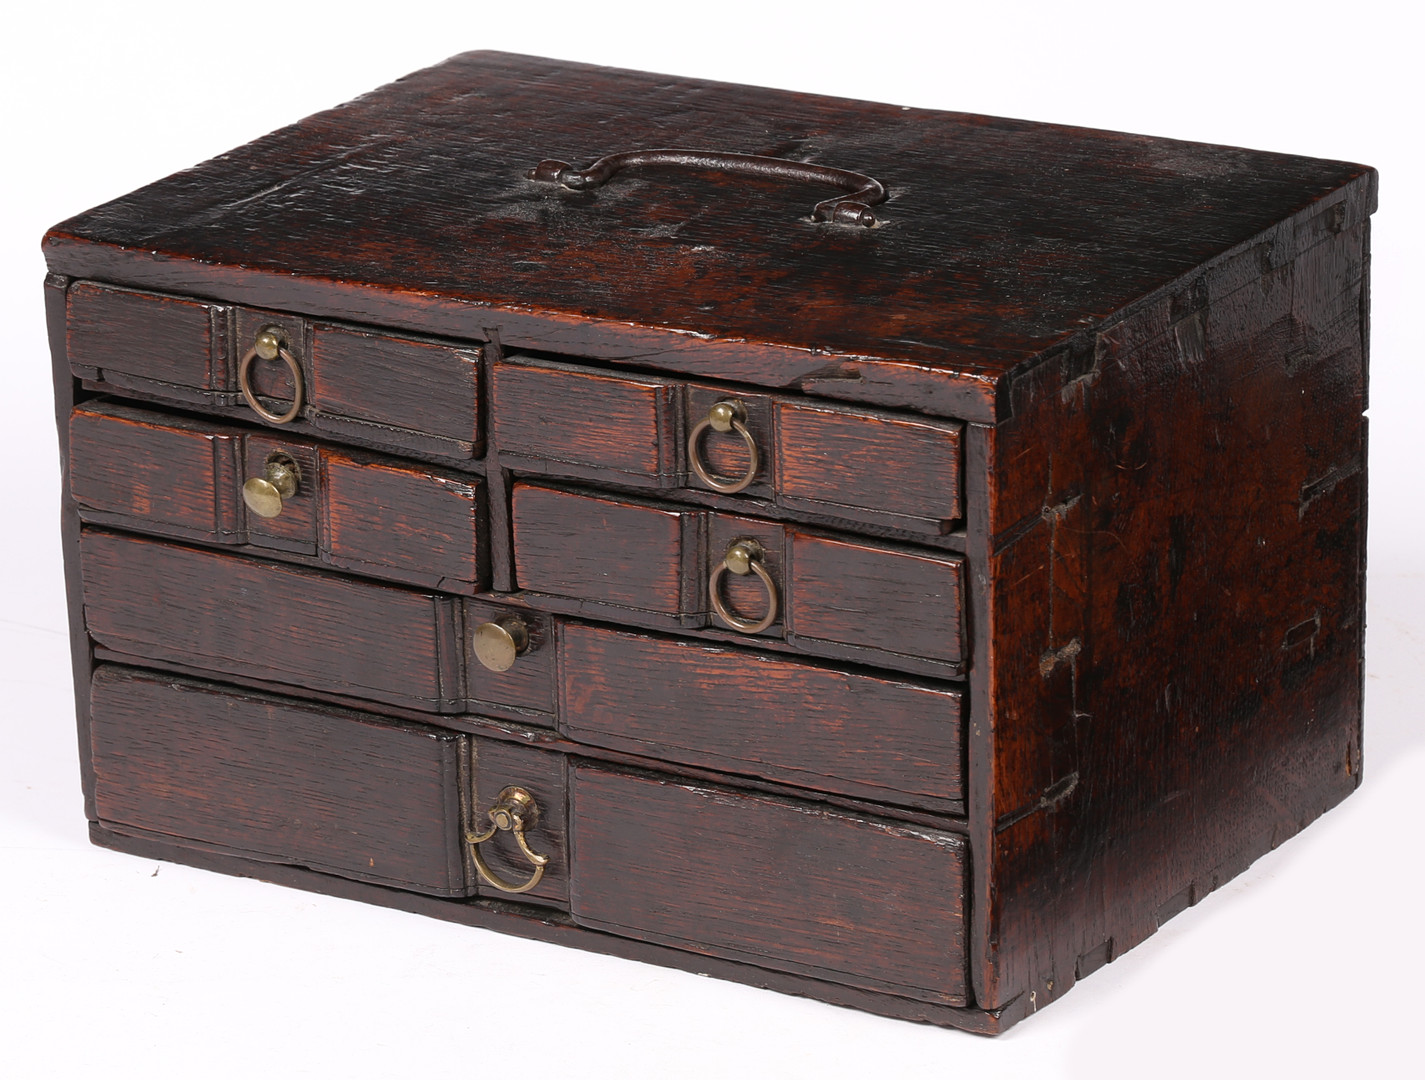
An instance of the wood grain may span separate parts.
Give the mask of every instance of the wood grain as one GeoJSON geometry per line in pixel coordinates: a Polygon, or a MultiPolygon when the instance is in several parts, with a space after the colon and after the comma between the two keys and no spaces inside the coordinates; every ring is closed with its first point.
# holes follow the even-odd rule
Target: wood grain
{"type": "Polygon", "coordinates": [[[492,366],[495,425],[502,459],[518,468],[570,473],[570,465],[580,477],[601,476],[640,486],[663,487],[676,483],[678,462],[675,431],[674,384],[667,380],[626,377],[514,355],[492,366]]]}
{"type": "Polygon", "coordinates": [[[655,758],[760,777],[807,788],[943,811],[956,806],[961,798],[960,691],[847,672],[786,657],[567,622],[560,628],[560,730],[573,740],[655,758]]]}
{"type": "Polygon", "coordinates": [[[497,326],[507,348],[531,347],[976,420],[999,417],[998,381],[1019,367],[1317,201],[1349,188],[1351,225],[1375,205],[1375,175],[1363,166],[1075,128],[864,103],[492,53],[461,55],[59,225],[45,239],[50,269],[82,277],[121,273],[137,283],[462,339],[497,326]],[[803,159],[869,173],[891,186],[885,229],[814,225],[807,210],[826,190],[691,170],[649,170],[588,192],[528,181],[524,174],[545,156],[586,163],[604,153],[669,144],[803,159]],[[472,109],[472,93],[498,109],[472,109]]]}
{"type": "Polygon", "coordinates": [[[847,539],[835,539],[788,530],[789,570],[787,593],[789,632],[796,637],[842,643],[956,663],[963,658],[962,560],[956,557],[914,553],[847,539]]]}
{"type": "Polygon", "coordinates": [[[105,665],[94,673],[92,733],[97,807],[100,821],[199,841],[346,876],[444,896],[469,895],[463,862],[457,763],[464,735],[225,690],[197,682],[105,665]]]}
{"type": "Polygon", "coordinates": [[[570,784],[574,827],[571,911],[577,923],[680,947],[945,1004],[964,1004],[963,841],[952,835],[867,821],[825,809],[576,765],[570,784]]]}
{"type": "Polygon", "coordinates": [[[778,400],[776,409],[777,485],[780,500],[786,506],[816,509],[846,517],[935,533],[945,533],[960,517],[960,427],[886,415],[864,413],[798,401],[778,400]]]}
{"type": "Polygon", "coordinates": [[[517,581],[522,589],[675,615],[685,610],[683,574],[685,520],[690,512],[517,483],[513,491],[512,506],[517,581]]]}
{"type": "Polygon", "coordinates": [[[470,344],[456,345],[411,339],[361,328],[318,323],[312,329],[312,405],[324,417],[341,417],[443,437],[463,447],[466,457],[477,452],[482,442],[478,394],[480,348],[470,344]]]}
{"type": "Polygon", "coordinates": [[[464,699],[457,688],[442,684],[442,657],[455,654],[458,642],[447,639],[439,614],[442,601],[428,594],[226,554],[87,529],[81,539],[85,622],[95,641],[119,653],[194,665],[217,673],[232,672],[433,712],[458,711],[464,699]]]}
{"type": "Polygon", "coordinates": [[[226,342],[220,328],[226,325],[227,309],[210,303],[79,281],[69,287],[67,345],[69,360],[75,370],[88,376],[101,370],[109,379],[126,375],[161,382],[215,390],[226,389],[225,370],[226,342]]]}
{"type": "Polygon", "coordinates": [[[241,433],[169,416],[162,417],[120,405],[85,405],[76,408],[68,420],[69,484],[77,505],[86,510],[129,518],[181,536],[221,543],[242,543],[247,539],[237,480],[240,471],[241,433]]]}

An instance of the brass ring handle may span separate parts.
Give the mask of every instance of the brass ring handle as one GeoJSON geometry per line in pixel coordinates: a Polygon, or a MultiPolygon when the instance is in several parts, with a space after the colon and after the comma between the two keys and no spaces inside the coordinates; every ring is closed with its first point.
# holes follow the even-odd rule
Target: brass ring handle
{"type": "Polygon", "coordinates": [[[717,402],[710,409],[708,415],[693,428],[688,439],[688,454],[690,466],[701,481],[713,490],[726,494],[738,493],[751,485],[759,466],[759,452],[755,441],[745,424],[747,413],[745,405],[739,400],[729,399],[717,402]],[[702,436],[709,429],[721,433],[732,431],[740,435],[746,446],[749,460],[745,474],[740,479],[727,479],[714,474],[701,459],[699,447],[702,436]]]}
{"type": "Polygon", "coordinates": [[[272,424],[285,424],[296,418],[303,406],[303,380],[300,365],[277,331],[269,327],[259,333],[253,346],[241,360],[238,371],[239,388],[248,406],[264,420],[272,424]],[[252,389],[249,376],[252,363],[258,357],[268,360],[280,357],[287,365],[293,379],[293,398],[291,406],[286,413],[280,414],[272,412],[261,405],[252,389]]]}
{"type": "Polygon", "coordinates": [[[538,818],[538,808],[532,795],[523,788],[511,786],[503,789],[487,814],[491,824],[488,829],[479,834],[467,830],[464,835],[480,878],[501,891],[513,894],[524,893],[534,888],[541,880],[550,857],[538,854],[529,847],[524,832],[526,826],[533,827],[538,818]],[[499,877],[487,864],[480,853],[479,845],[493,837],[499,831],[511,831],[523,855],[535,868],[529,879],[519,883],[511,883],[499,877]]]}
{"type": "Polygon", "coordinates": [[[264,477],[251,477],[244,484],[242,491],[244,502],[251,511],[264,518],[275,518],[282,512],[285,501],[295,496],[299,490],[300,470],[295,461],[286,455],[279,452],[269,456],[265,463],[264,477]]]}
{"type": "Polygon", "coordinates": [[[744,539],[734,542],[728,549],[723,561],[711,574],[708,585],[710,602],[717,617],[734,630],[749,634],[760,633],[772,625],[778,615],[778,593],[775,583],[762,563],[763,548],[756,540],[744,539]],[[756,620],[743,618],[731,612],[720,597],[719,587],[722,576],[727,570],[739,576],[753,573],[760,579],[766,589],[768,606],[762,618],[756,620]]]}

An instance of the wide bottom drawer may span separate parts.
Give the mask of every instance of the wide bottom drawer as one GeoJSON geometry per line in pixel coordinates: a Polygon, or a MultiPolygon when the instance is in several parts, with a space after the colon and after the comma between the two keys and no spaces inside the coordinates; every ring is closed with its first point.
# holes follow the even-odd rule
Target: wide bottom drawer
{"type": "Polygon", "coordinates": [[[654,773],[622,771],[552,750],[244,691],[108,663],[96,669],[91,690],[91,741],[96,812],[104,827],[443,897],[489,899],[559,908],[587,928],[927,1002],[956,1006],[966,1003],[964,908],[966,842],[954,833],[857,816],[812,803],[764,796],[654,773]]]}

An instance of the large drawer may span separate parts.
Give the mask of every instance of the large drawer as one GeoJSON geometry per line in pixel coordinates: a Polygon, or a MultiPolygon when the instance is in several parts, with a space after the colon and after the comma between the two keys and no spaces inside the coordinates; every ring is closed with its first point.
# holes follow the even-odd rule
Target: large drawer
{"type": "Polygon", "coordinates": [[[281,336],[287,357],[249,359],[245,375],[259,406],[278,416],[297,405],[296,426],[330,433],[346,441],[461,461],[484,452],[479,410],[479,346],[314,320],[286,312],[268,311],[81,281],[70,287],[67,298],[67,351],[74,374],[93,383],[163,400],[222,408],[246,419],[258,419],[240,390],[244,364],[260,332],[271,327],[281,336]]]}
{"type": "Polygon", "coordinates": [[[687,507],[530,484],[514,486],[512,513],[517,584],[553,608],[639,625],[734,630],[755,638],[781,639],[806,652],[947,677],[960,676],[966,653],[962,618],[963,560],[958,556],[687,507]],[[734,544],[754,540],[757,557],[739,567],[732,559],[734,544]]]}
{"type": "Polygon", "coordinates": [[[108,401],[77,406],[70,418],[70,487],[83,518],[92,522],[189,539],[312,555],[335,567],[446,591],[473,593],[486,585],[488,566],[483,480],[398,460],[347,451],[266,430],[253,430],[137,409],[108,401]],[[270,483],[285,473],[289,490],[279,493],[270,483]]]}
{"type": "Polygon", "coordinates": [[[966,1000],[964,906],[968,850],[961,835],[654,773],[635,773],[569,758],[563,753],[109,664],[98,667],[91,682],[91,737],[96,812],[105,828],[440,896],[481,898],[565,909],[580,926],[926,1001],[962,1006],[966,1000]]]}
{"type": "MultiPolygon", "coordinates": [[[[97,814],[106,827],[139,831],[425,893],[449,896],[504,895],[479,874],[465,842],[466,829],[488,829],[487,811],[510,785],[527,792],[536,809],[527,815],[528,842],[547,863],[524,900],[565,906],[568,892],[565,758],[560,755],[430,727],[301,703],[115,665],[101,665],[91,687],[91,742],[97,814]]],[[[493,876],[516,887],[531,879],[531,866],[510,836],[497,833],[480,845],[482,859],[493,876]]]]}
{"type": "Polygon", "coordinates": [[[919,534],[943,535],[961,518],[961,424],[790,397],[723,389],[656,376],[634,375],[515,355],[493,364],[494,437],[501,463],[518,471],[613,482],[634,487],[726,492],[805,512],[919,534]],[[719,404],[734,410],[714,422],[719,404]]]}
{"type": "Polygon", "coordinates": [[[827,809],[651,775],[633,775],[578,764],[571,774],[572,915],[583,925],[723,957],[944,1004],[961,1006],[966,1002],[964,890],[968,854],[964,838],[951,833],[870,820],[827,809]]]}

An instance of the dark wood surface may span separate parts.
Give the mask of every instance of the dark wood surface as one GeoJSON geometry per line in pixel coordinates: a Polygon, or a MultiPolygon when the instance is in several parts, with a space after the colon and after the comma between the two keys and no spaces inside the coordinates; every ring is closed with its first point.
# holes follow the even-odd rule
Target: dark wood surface
{"type": "Polygon", "coordinates": [[[489,560],[481,480],[412,463],[346,452],[266,430],[252,430],[100,400],[76,408],[70,423],[73,494],[86,521],[168,536],[314,556],[325,564],[375,577],[467,594],[482,590],[489,580],[489,560]],[[268,460],[276,455],[297,464],[300,475],[297,491],[271,519],[247,510],[241,492],[246,479],[265,477],[268,460]]]}
{"type": "Polygon", "coordinates": [[[989,1007],[1033,990],[1041,1006],[1098,964],[1115,958],[1348,795],[1361,781],[1365,463],[1365,228],[1320,208],[1270,234],[1253,256],[1219,272],[1214,290],[1187,290],[1101,338],[1092,357],[1067,356],[1023,384],[1013,403],[1016,419],[990,437],[986,533],[975,537],[970,557],[986,566],[988,607],[983,627],[993,676],[970,718],[971,818],[982,868],[976,999],[989,1007]]]}
{"type": "Polygon", "coordinates": [[[67,349],[70,365],[87,376],[102,372],[112,381],[127,376],[197,389],[229,390],[227,309],[220,305],[79,281],[68,289],[67,349]]]}
{"type": "Polygon", "coordinates": [[[698,529],[698,512],[518,483],[513,490],[512,509],[517,582],[520,588],[677,617],[688,612],[700,623],[707,604],[700,602],[686,580],[686,533],[698,529]]]}
{"type": "Polygon", "coordinates": [[[629,937],[603,933],[575,925],[568,915],[553,910],[508,904],[459,902],[324,874],[289,865],[257,861],[203,845],[135,830],[121,830],[91,822],[89,832],[94,844],[145,859],[160,859],[241,877],[257,877],[262,881],[377,905],[470,926],[686,971],[894,1018],[955,1028],[983,1035],[996,1035],[1029,1013],[1027,996],[1002,1009],[957,1008],[780,971],[742,961],[732,961],[629,937]]]}
{"type": "MultiPolygon", "coordinates": [[[[956,114],[929,113],[484,53],[465,55],[62,224],[45,239],[51,269],[109,284],[47,283],[61,432],[78,397],[73,486],[91,523],[217,544],[260,535],[268,560],[88,529],[68,501],[64,516],[87,812],[98,821],[88,710],[92,654],[390,713],[464,731],[488,782],[537,786],[551,875],[523,905],[492,898],[454,905],[281,865],[284,856],[127,823],[95,829],[99,841],[412,908],[793,988],[895,1014],[993,1031],[1048,1003],[1349,794],[1361,778],[1367,281],[1375,173],[1360,166],[956,114]],[[891,187],[874,230],[811,223],[816,186],[674,168],[631,170],[595,191],[546,187],[524,175],[539,159],[688,143],[871,171],[891,187]],[[236,506],[171,495],[240,479],[286,439],[344,500],[335,519],[313,503],[256,527],[236,506]],[[721,393],[746,398],[764,466],[746,494],[712,495],[687,477],[687,432],[721,393]],[[267,322],[287,327],[313,396],[304,416],[283,430],[260,428],[235,391],[236,361],[267,322]],[[708,610],[707,577],[736,537],[761,539],[783,610],[757,639],[718,626],[708,610]],[[94,389],[253,424],[240,441],[177,416],[160,449],[191,464],[174,488],[83,400],[94,389]],[[518,610],[531,617],[532,646],[508,674],[485,673],[469,655],[475,625],[518,610]],[[421,590],[502,591],[458,598],[307,568],[321,558],[369,576],[436,575],[421,590]],[[442,462],[454,475],[332,449],[313,437],[442,462]],[[429,500],[393,483],[403,470],[430,484],[429,500]]],[[[760,611],[759,582],[729,576],[721,594],[741,613],[760,611]]],[[[717,472],[736,472],[738,441],[721,435],[702,444],[717,472]]],[[[283,398],[283,365],[255,365],[258,392],[283,398]]],[[[500,836],[491,854],[515,877],[522,865],[500,836]]]]}
{"type": "Polygon", "coordinates": [[[458,647],[442,607],[453,608],[457,601],[369,582],[221,553],[88,529],[80,540],[85,624],[97,643],[131,656],[187,663],[219,673],[246,674],[428,711],[459,711],[464,697],[451,682],[451,655],[458,647]]]}
{"type": "Polygon", "coordinates": [[[474,345],[461,346],[407,339],[362,328],[315,324],[311,333],[312,399],[320,413],[319,427],[327,416],[423,433],[447,439],[471,453],[478,453],[482,444],[478,390],[480,348],[474,345]]]}
{"type": "Polygon", "coordinates": [[[963,796],[961,780],[961,693],[954,689],[847,672],[786,657],[568,622],[559,629],[560,729],[576,742],[619,749],[657,759],[758,776],[809,788],[953,813],[963,796]]]}
{"type": "Polygon", "coordinates": [[[932,424],[907,418],[866,413],[781,399],[776,406],[776,459],[778,496],[784,504],[917,531],[946,532],[960,517],[960,432],[958,426],[932,424]]]}
{"type": "Polygon", "coordinates": [[[676,483],[679,458],[673,406],[674,386],[669,380],[641,378],[546,362],[515,355],[492,366],[494,413],[501,458],[523,469],[554,469],[572,466],[579,473],[641,486],[662,487],[676,483]]]}
{"type": "Polygon", "coordinates": [[[789,632],[798,641],[822,640],[951,663],[963,658],[962,560],[957,557],[914,553],[850,539],[836,539],[789,530],[787,605],[789,632]]]}
{"type": "Polygon", "coordinates": [[[334,873],[439,895],[468,895],[462,842],[458,758],[465,736],[226,691],[214,686],[103,664],[94,672],[92,732],[96,806],[102,823],[192,840],[334,873]]]}
{"type": "Polygon", "coordinates": [[[965,846],[960,837],[861,820],[821,808],[580,766],[571,777],[574,865],[570,912],[580,924],[709,953],[949,1005],[964,1005],[966,992],[962,889],[965,846]]]}
{"type": "Polygon", "coordinates": [[[50,231],[45,250],[52,270],[348,320],[477,339],[497,325],[505,345],[613,359],[971,419],[999,416],[997,382],[1026,360],[1067,342],[1302,209],[1349,186],[1373,208],[1375,175],[1361,166],[1097,131],[839,100],[492,53],[470,52],[77,217],[50,231]],[[669,145],[777,156],[867,172],[890,186],[880,229],[812,224],[807,210],[824,189],[682,169],[654,169],[618,177],[603,189],[575,192],[525,178],[538,161],[555,156],[584,165],[605,153],[669,145]]]}

